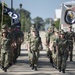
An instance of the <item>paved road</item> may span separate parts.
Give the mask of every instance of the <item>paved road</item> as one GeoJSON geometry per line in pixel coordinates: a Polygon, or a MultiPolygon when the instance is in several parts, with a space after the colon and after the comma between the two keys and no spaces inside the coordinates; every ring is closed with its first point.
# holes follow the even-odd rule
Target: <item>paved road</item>
{"type": "MultiPolygon", "coordinates": [[[[21,52],[21,56],[17,59],[17,63],[9,68],[7,72],[6,73],[4,72],[0,69],[0,75],[75,75],[75,53],[75,49],[74,52],[73,57],[74,55],[73,59],[74,61],[72,62],[67,61],[67,65],[66,72],[65,74],[60,73],[59,71],[53,68],[49,62],[49,60],[46,56],[45,46],[44,45],[44,41],[43,41],[44,51],[43,49],[40,53],[39,63],[38,67],[38,71],[35,71],[33,70],[29,67],[30,63],[29,65],[28,55],[28,51],[26,49],[25,43],[24,45],[23,43],[21,48],[22,48],[21,52]]],[[[43,35],[40,36],[43,36],[43,38],[44,38],[45,37],[43,35]]],[[[44,40],[44,39],[41,39],[43,40],[44,40]]]]}

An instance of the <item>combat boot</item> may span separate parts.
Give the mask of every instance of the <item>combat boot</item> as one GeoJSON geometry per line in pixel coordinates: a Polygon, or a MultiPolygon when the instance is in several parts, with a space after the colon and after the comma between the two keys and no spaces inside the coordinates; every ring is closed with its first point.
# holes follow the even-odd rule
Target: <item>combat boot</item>
{"type": "Polygon", "coordinates": [[[5,72],[7,72],[7,67],[6,67],[2,70],[5,72]]]}
{"type": "Polygon", "coordinates": [[[11,63],[10,62],[8,67],[12,66],[14,64],[11,63]]]}
{"type": "Polygon", "coordinates": [[[30,64],[30,67],[32,67],[32,64],[30,64]]]}
{"type": "Polygon", "coordinates": [[[4,68],[5,67],[1,66],[1,69],[4,70],[4,68]]]}
{"type": "Polygon", "coordinates": [[[61,72],[61,69],[59,69],[59,72],[61,72]]]}
{"type": "Polygon", "coordinates": [[[70,59],[71,62],[74,62],[72,61],[74,60],[70,59]]]}
{"type": "Polygon", "coordinates": [[[34,69],[34,65],[32,65],[32,71],[34,69]]]}
{"type": "Polygon", "coordinates": [[[63,68],[62,73],[65,73],[65,69],[64,70],[63,68]]]}
{"type": "Polygon", "coordinates": [[[37,71],[37,66],[35,66],[35,71],[37,71]]]}
{"type": "Polygon", "coordinates": [[[61,72],[61,67],[58,68],[59,72],[61,72]]]}

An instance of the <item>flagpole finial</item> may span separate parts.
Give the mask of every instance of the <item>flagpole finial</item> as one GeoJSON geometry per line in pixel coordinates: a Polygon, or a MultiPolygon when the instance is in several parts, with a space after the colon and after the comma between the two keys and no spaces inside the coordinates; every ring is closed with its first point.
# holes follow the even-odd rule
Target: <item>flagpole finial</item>
{"type": "Polygon", "coordinates": [[[2,3],[1,0],[0,1],[0,5],[2,3]]]}

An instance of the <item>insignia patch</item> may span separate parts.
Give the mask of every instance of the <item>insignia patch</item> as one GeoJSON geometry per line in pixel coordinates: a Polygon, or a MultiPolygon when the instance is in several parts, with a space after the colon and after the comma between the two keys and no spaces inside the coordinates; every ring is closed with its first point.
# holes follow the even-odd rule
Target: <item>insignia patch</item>
{"type": "Polygon", "coordinates": [[[70,10],[66,10],[64,19],[67,24],[71,24],[71,25],[75,23],[75,12],[73,10],[69,9],[70,10]]]}

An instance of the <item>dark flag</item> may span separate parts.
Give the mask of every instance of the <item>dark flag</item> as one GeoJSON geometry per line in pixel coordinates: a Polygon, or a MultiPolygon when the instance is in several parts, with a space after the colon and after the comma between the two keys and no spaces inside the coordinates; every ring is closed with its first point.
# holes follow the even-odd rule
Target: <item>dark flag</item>
{"type": "Polygon", "coordinates": [[[6,15],[9,15],[12,19],[13,20],[13,24],[19,27],[21,27],[21,25],[19,19],[20,18],[19,15],[20,14],[18,14],[13,10],[12,10],[9,8],[5,6],[4,7],[3,13],[6,15]]]}

